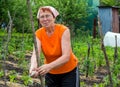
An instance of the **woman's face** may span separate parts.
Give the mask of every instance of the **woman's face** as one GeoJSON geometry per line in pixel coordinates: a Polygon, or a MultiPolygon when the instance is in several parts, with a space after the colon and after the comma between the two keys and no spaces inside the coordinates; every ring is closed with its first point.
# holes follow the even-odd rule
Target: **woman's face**
{"type": "Polygon", "coordinates": [[[55,21],[55,19],[50,11],[44,10],[46,11],[40,11],[40,15],[39,19],[40,23],[43,27],[49,28],[49,27],[53,26],[53,25],[55,21]]]}

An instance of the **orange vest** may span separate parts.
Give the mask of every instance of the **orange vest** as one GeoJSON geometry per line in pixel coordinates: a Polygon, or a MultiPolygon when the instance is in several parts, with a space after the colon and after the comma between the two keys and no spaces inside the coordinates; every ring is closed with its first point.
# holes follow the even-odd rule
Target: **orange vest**
{"type": "MultiPolygon", "coordinates": [[[[67,27],[63,26],[65,25],[55,24],[55,29],[54,33],[50,36],[47,35],[44,27],[41,28],[36,31],[36,36],[40,39],[41,43],[41,47],[45,57],[45,63],[47,64],[55,60],[61,56],[62,56],[61,43],[62,35],[64,31],[65,31],[67,27]]],[[[78,61],[74,54],[72,53],[72,49],[70,55],[70,60],[65,64],[55,69],[53,69],[48,73],[55,74],[59,74],[66,73],[74,69],[77,65],[78,61]]]]}

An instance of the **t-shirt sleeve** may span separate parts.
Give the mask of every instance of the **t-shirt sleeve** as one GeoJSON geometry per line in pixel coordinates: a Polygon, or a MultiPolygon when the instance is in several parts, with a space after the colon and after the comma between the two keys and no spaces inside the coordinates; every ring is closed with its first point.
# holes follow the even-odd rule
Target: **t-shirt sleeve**
{"type": "Polygon", "coordinates": [[[63,25],[60,27],[60,36],[62,36],[65,30],[69,28],[63,25]]]}
{"type": "Polygon", "coordinates": [[[40,40],[41,40],[41,29],[38,29],[35,33],[36,37],[40,40]]]}

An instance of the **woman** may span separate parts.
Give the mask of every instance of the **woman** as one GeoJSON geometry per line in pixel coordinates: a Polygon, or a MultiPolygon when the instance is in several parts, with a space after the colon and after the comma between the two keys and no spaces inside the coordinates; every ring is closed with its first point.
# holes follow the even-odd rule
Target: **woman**
{"type": "Polygon", "coordinates": [[[31,63],[30,72],[31,74],[34,70],[36,72],[34,75],[34,77],[37,77],[39,75],[45,75],[45,80],[47,87],[79,87],[78,84],[79,83],[76,77],[78,77],[76,71],[77,73],[77,67],[78,61],[76,57],[73,53],[71,48],[70,33],[69,29],[65,26],[60,24],[56,24],[55,21],[56,17],[59,15],[58,11],[54,8],[50,6],[43,6],[45,7],[40,7],[40,9],[38,11],[37,18],[38,18],[40,23],[42,27],[36,31],[36,35],[38,48],[39,54],[42,51],[45,57],[45,61],[44,62],[45,64],[41,66],[37,66],[37,64],[35,50],[33,50],[33,53],[31,59],[31,63]]]}

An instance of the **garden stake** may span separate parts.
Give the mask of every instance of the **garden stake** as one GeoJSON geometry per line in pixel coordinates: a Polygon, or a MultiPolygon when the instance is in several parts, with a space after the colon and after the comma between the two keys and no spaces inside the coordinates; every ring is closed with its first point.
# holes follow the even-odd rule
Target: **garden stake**
{"type": "Polygon", "coordinates": [[[115,42],[114,55],[114,65],[115,63],[117,58],[118,58],[117,45],[117,35],[115,35],[115,42]]]}
{"type": "Polygon", "coordinates": [[[109,77],[110,85],[110,87],[113,87],[113,83],[111,74],[110,69],[110,67],[108,57],[106,53],[106,51],[105,47],[103,43],[103,36],[101,24],[99,17],[98,18],[98,25],[100,33],[101,41],[101,48],[103,52],[106,63],[107,68],[109,77]]]}
{"type": "Polygon", "coordinates": [[[7,40],[4,47],[5,51],[4,49],[4,54],[3,58],[4,62],[3,68],[4,74],[4,78],[5,86],[7,86],[6,79],[6,58],[8,51],[8,44],[10,40],[11,36],[12,23],[13,23],[11,16],[9,11],[8,10],[9,23],[7,29],[8,33],[7,36],[7,40]]]}
{"type": "Polygon", "coordinates": [[[112,71],[113,70],[114,73],[115,71],[116,59],[118,59],[118,55],[117,48],[117,35],[115,35],[115,42],[114,55],[114,59],[113,64],[114,62],[113,67],[112,71]]]}
{"type": "Polygon", "coordinates": [[[96,68],[96,64],[94,54],[94,38],[92,38],[92,41],[91,48],[93,60],[95,64],[94,66],[94,70],[96,68]]]}
{"type": "Polygon", "coordinates": [[[93,38],[96,38],[96,28],[97,22],[96,24],[97,21],[95,17],[94,19],[93,30],[93,38]]]}
{"type": "Polygon", "coordinates": [[[90,61],[89,61],[90,49],[90,43],[88,43],[88,50],[87,55],[87,59],[86,72],[86,77],[88,77],[89,67],[90,61]]]}
{"type": "MultiPolygon", "coordinates": [[[[37,61],[38,66],[41,66],[41,62],[39,52],[38,54],[38,49],[36,40],[35,31],[33,18],[32,13],[31,5],[30,4],[30,0],[27,0],[28,9],[30,17],[31,26],[32,26],[33,37],[35,49],[37,61]]],[[[41,87],[45,87],[44,82],[44,76],[43,78],[40,74],[39,77],[39,78],[41,82],[41,87]]]]}

